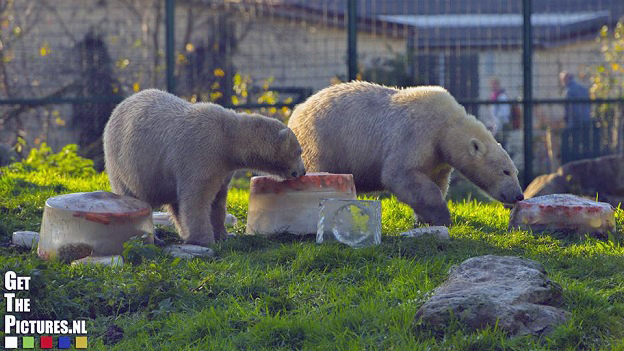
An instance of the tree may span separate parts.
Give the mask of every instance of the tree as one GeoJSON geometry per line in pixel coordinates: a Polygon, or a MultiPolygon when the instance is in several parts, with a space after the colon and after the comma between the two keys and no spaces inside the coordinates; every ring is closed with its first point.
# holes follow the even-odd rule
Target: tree
{"type": "MultiPolygon", "coordinates": [[[[119,90],[115,90],[116,82],[113,72],[112,61],[106,45],[101,36],[91,31],[77,44],[80,72],[80,76],[84,78],[78,84],[78,96],[86,98],[97,97],[105,98],[113,96],[121,97],[119,90]]],[[[96,169],[103,170],[104,166],[102,136],[105,125],[117,102],[111,101],[109,102],[81,103],[74,104],[73,111],[72,126],[78,130],[78,143],[82,155],[93,160],[96,169]]]]}
{"type": "MultiPolygon", "coordinates": [[[[601,64],[593,67],[591,94],[593,98],[602,99],[615,98],[624,99],[624,16],[611,31],[608,26],[604,26],[601,30],[597,40],[600,46],[604,62],[601,64]]],[[[604,140],[607,140],[607,146],[613,151],[622,151],[624,148],[624,144],[620,139],[622,138],[624,125],[624,104],[615,104],[600,104],[597,109],[596,119],[602,128],[604,140]]]]}

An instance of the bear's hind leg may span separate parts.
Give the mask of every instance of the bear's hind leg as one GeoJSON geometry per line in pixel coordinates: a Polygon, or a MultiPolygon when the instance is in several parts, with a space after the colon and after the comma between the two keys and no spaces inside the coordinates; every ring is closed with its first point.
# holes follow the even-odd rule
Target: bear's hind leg
{"type": "Polygon", "coordinates": [[[225,240],[227,237],[227,231],[225,227],[226,207],[226,203],[229,186],[233,173],[232,173],[227,176],[223,182],[212,203],[211,208],[211,220],[215,241],[225,240]]]}
{"type": "Polygon", "coordinates": [[[386,188],[396,195],[398,200],[407,204],[411,207],[422,222],[433,225],[440,225],[449,226],[451,223],[450,213],[447,206],[440,188],[424,174],[414,169],[409,170],[395,170],[391,172],[384,172],[382,175],[383,182],[386,188]]]}
{"type": "Polygon", "coordinates": [[[213,180],[211,181],[198,182],[192,185],[189,183],[184,183],[185,186],[178,191],[179,209],[179,234],[185,241],[185,243],[203,246],[214,243],[215,239],[211,221],[211,206],[217,192],[218,192],[221,182],[213,180]]]}

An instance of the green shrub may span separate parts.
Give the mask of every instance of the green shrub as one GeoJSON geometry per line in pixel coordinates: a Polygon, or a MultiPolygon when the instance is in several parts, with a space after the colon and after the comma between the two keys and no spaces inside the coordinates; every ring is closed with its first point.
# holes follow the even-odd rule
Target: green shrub
{"type": "Polygon", "coordinates": [[[30,152],[27,158],[17,163],[12,164],[7,168],[11,171],[16,173],[43,172],[56,174],[61,176],[78,177],[83,177],[95,175],[96,171],[93,167],[93,161],[82,157],[78,156],[78,146],[74,144],[65,145],[60,152],[55,154],[52,150],[46,143],[42,143],[39,149],[33,148],[30,152]]]}

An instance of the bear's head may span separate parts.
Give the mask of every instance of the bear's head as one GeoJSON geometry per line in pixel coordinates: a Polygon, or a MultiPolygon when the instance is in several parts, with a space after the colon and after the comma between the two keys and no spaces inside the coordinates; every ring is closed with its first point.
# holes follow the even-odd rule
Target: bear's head
{"type": "Polygon", "coordinates": [[[495,199],[506,204],[512,204],[524,199],[523,193],[518,180],[518,170],[508,154],[494,138],[490,132],[486,130],[482,123],[470,115],[460,123],[450,132],[447,141],[450,145],[450,164],[457,169],[469,179],[495,199]]]}
{"type": "Polygon", "coordinates": [[[304,175],[306,172],[302,157],[302,149],[293,131],[289,127],[285,127],[278,132],[276,154],[275,159],[284,161],[283,167],[277,175],[284,179],[295,179],[304,175]]]}
{"type": "Polygon", "coordinates": [[[294,179],[299,177],[305,175],[306,171],[302,158],[302,149],[293,131],[278,120],[258,115],[252,115],[245,118],[241,119],[242,123],[240,133],[246,137],[241,148],[244,149],[242,161],[244,168],[249,168],[267,175],[275,177],[280,180],[289,179],[294,179]]]}
{"type": "Polygon", "coordinates": [[[492,138],[489,140],[481,140],[477,138],[471,138],[468,142],[468,152],[470,156],[472,165],[469,169],[462,172],[472,181],[495,199],[503,203],[512,204],[523,199],[523,193],[518,180],[518,171],[516,167],[506,151],[492,138]]]}

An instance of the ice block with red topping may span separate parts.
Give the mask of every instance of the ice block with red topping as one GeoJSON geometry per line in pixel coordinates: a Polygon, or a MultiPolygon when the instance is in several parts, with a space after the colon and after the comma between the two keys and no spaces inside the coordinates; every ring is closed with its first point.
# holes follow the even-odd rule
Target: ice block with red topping
{"type": "Polygon", "coordinates": [[[549,231],[560,232],[576,236],[588,234],[598,237],[606,237],[609,232],[615,232],[615,222],[614,209],[610,204],[594,201],[569,194],[553,194],[531,198],[518,202],[511,211],[509,229],[518,229],[538,231],[549,231]]]}

